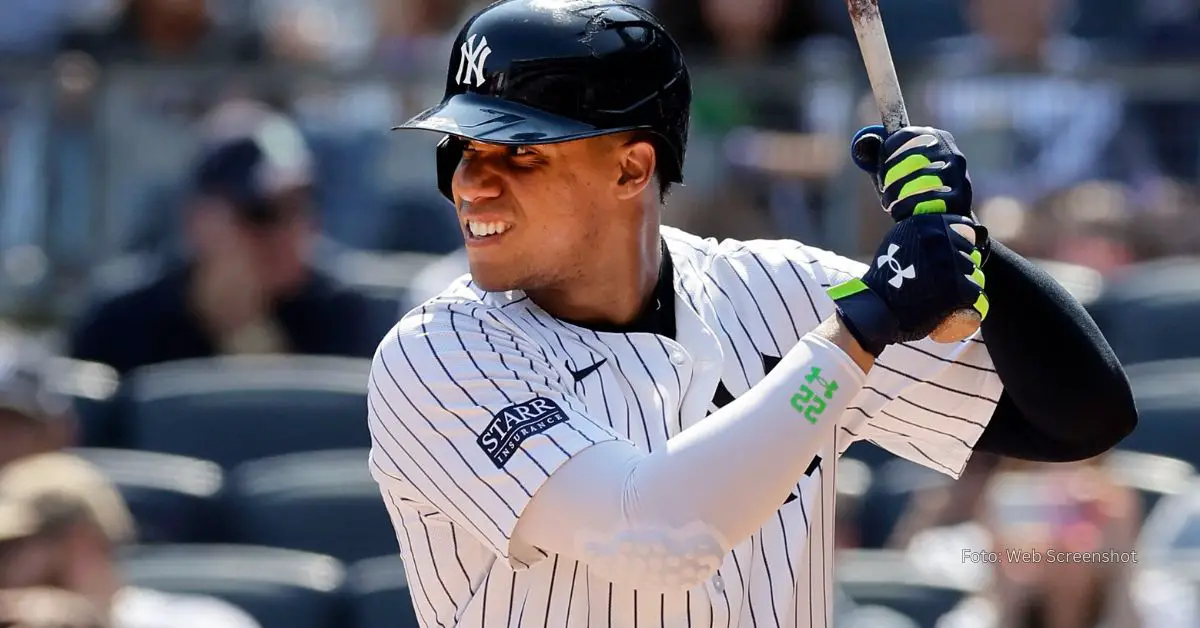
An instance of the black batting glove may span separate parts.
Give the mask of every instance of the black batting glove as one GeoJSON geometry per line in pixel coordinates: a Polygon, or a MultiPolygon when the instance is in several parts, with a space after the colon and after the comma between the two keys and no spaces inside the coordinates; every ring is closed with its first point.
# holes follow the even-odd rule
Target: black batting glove
{"type": "Polygon", "coordinates": [[[986,247],[988,231],[967,218],[943,213],[915,215],[894,225],[885,237],[864,276],[831,287],[828,292],[835,302],[840,318],[863,349],[875,356],[879,356],[888,345],[925,338],[954,311],[965,308],[975,308],[983,318],[987,316],[988,302],[984,290],[981,247],[986,247]],[[951,228],[955,224],[969,226],[974,232],[977,246],[951,228]]]}
{"type": "Polygon", "coordinates": [[[851,144],[851,155],[854,163],[871,177],[883,208],[897,222],[915,215],[945,213],[975,218],[972,213],[973,191],[965,157],[949,132],[931,127],[908,126],[888,136],[883,126],[874,125],[863,128],[854,137],[851,144]]]}

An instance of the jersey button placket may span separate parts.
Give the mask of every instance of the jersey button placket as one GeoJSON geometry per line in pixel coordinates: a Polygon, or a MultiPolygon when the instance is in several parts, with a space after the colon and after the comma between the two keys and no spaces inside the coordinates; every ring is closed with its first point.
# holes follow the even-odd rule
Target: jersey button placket
{"type": "Polygon", "coordinates": [[[725,586],[724,580],[720,573],[718,573],[711,578],[711,585],[715,592],[719,594],[724,592],[725,586]]]}

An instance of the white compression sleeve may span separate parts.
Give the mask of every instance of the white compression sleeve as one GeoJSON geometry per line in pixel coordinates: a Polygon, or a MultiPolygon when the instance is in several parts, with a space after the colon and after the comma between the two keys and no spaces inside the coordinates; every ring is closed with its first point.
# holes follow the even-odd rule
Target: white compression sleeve
{"type": "Polygon", "coordinates": [[[759,384],[703,421],[670,439],[665,446],[648,455],[623,440],[598,444],[574,456],[545,482],[522,513],[513,536],[513,551],[534,547],[585,562],[597,576],[635,588],[666,591],[692,588],[716,572],[725,553],[751,535],[777,510],[816,454],[829,442],[848,403],[860,391],[866,375],[843,351],[829,341],[811,333],[805,336],[759,384]]]}

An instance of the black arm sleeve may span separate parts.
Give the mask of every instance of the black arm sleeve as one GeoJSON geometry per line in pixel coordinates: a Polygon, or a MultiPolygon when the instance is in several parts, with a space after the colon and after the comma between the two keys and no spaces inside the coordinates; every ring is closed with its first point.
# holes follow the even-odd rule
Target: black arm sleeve
{"type": "Polygon", "coordinates": [[[1133,430],[1138,419],[1129,382],[1114,352],[1082,305],[1044,271],[1001,244],[994,243],[984,269],[991,308],[981,329],[1004,390],[992,419],[976,445],[975,449],[1021,459],[1054,462],[1087,459],[1110,449],[1133,430]]]}

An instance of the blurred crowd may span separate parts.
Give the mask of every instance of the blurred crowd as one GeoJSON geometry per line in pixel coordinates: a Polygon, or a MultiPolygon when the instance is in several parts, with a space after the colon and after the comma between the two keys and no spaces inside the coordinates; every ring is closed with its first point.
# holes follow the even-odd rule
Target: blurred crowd
{"type": "MultiPolygon", "coordinates": [[[[0,313],[9,323],[0,332],[0,627],[366,628],[415,626],[389,522],[365,466],[364,364],[397,317],[466,271],[458,222],[434,184],[433,137],[388,134],[389,127],[441,98],[451,41],[464,18],[484,3],[464,0],[2,0],[0,17],[0,313]]],[[[1143,422],[1120,450],[1076,465],[1040,465],[976,455],[958,483],[858,443],[839,465],[842,626],[1049,628],[1200,627],[1200,487],[1195,474],[1200,423],[1200,330],[1200,82],[1200,0],[880,0],[913,121],[951,130],[969,159],[978,214],[994,236],[1043,265],[1086,304],[1130,370],[1143,422]],[[1109,557],[1083,563],[1020,559],[1012,549],[1052,556],[1055,551],[1109,557]]],[[[856,257],[865,255],[888,223],[866,178],[852,170],[846,144],[857,127],[878,122],[842,0],[641,0],[666,22],[688,54],[696,92],[684,185],[670,196],[663,222],[714,238],[794,238],[856,257]]]]}

